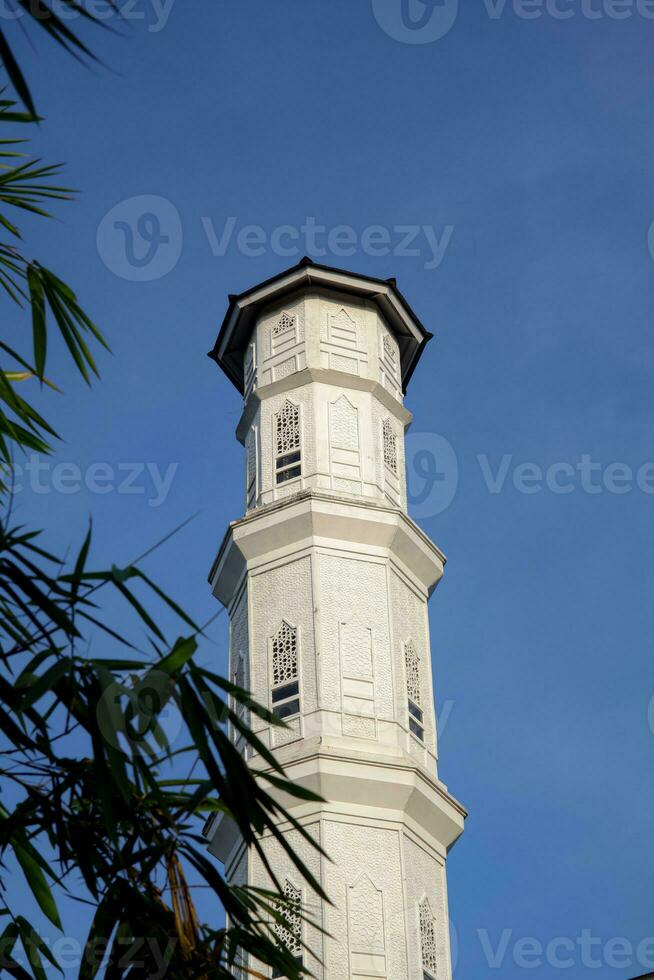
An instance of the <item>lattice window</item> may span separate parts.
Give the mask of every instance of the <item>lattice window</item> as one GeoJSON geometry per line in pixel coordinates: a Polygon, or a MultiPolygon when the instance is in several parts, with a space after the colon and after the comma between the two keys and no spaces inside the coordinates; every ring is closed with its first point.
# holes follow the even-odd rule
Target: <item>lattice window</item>
{"type": "Polygon", "coordinates": [[[301,475],[301,454],[300,413],[299,407],[287,400],[275,417],[275,449],[276,483],[281,484],[301,475]]]}
{"type": "Polygon", "coordinates": [[[300,710],[297,630],[284,621],[272,640],[272,688],[271,697],[273,713],[281,720],[298,714],[300,710]]]}
{"type": "Polygon", "coordinates": [[[420,903],[419,910],[421,947],[423,971],[426,980],[437,980],[437,950],[435,933],[434,920],[429,902],[426,898],[420,903]]]}
{"type": "Polygon", "coordinates": [[[301,912],[302,898],[301,891],[286,879],[283,891],[285,901],[276,903],[276,911],[283,917],[284,923],[276,923],[273,927],[275,933],[278,938],[280,945],[284,945],[290,953],[297,956],[302,954],[302,921],[301,912]]]}
{"type": "Polygon", "coordinates": [[[382,423],[383,455],[385,465],[396,475],[398,470],[397,447],[397,439],[392,424],[389,419],[384,419],[382,423]]]}
{"type": "Polygon", "coordinates": [[[287,400],[276,417],[276,450],[278,455],[300,448],[300,418],[299,407],[287,400]]]}
{"type": "Polygon", "coordinates": [[[272,641],[273,659],[273,684],[277,685],[296,678],[298,673],[297,638],[297,630],[284,621],[272,641]]]}
{"type": "Polygon", "coordinates": [[[246,443],[246,484],[247,488],[246,492],[247,504],[248,509],[252,507],[256,503],[257,491],[257,434],[255,429],[251,429],[248,435],[246,443]]]}
{"type": "Polygon", "coordinates": [[[296,317],[284,311],[273,326],[272,331],[273,338],[276,338],[294,329],[296,322],[296,317]]]}
{"type": "Polygon", "coordinates": [[[412,640],[408,640],[404,646],[407,690],[409,728],[417,738],[424,742],[424,714],[422,709],[421,682],[421,665],[418,653],[412,640]]]}

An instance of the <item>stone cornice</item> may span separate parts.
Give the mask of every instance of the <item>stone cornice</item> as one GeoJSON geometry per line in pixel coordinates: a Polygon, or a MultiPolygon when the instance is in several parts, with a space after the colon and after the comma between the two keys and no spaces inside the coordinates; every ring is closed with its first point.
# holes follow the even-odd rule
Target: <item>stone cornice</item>
{"type": "Polygon", "coordinates": [[[263,555],[269,555],[272,560],[287,550],[292,551],[300,541],[322,545],[343,542],[360,545],[363,555],[367,547],[384,550],[406,569],[429,596],[442,576],[446,557],[418,526],[402,511],[370,499],[307,489],[291,497],[257,509],[241,519],[230,524],[208,576],[214,594],[224,605],[228,604],[245,569],[263,555]]]}

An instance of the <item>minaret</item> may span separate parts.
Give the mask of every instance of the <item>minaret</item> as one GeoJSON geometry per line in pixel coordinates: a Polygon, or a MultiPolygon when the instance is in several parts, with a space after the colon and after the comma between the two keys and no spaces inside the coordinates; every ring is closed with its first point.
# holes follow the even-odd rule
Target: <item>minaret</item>
{"type": "MultiPolygon", "coordinates": [[[[429,335],[391,279],[385,281],[304,261],[231,299],[212,356],[242,394],[245,404],[236,435],[245,448],[245,516],[229,526],[209,576],[213,593],[230,611],[230,676],[290,726],[280,730],[252,717],[252,726],[275,751],[290,778],[320,793],[327,802],[320,805],[294,802],[293,813],[320,843],[332,862],[311,851],[294,830],[288,835],[334,904],[324,906],[300,879],[277,842],[267,840],[269,859],[291,902],[298,901],[331,938],[305,923],[290,922],[287,938],[300,954],[301,938],[319,957],[305,957],[305,964],[323,980],[452,980],[445,865],[449,850],[462,832],[466,812],[439,780],[427,602],[443,573],[445,556],[407,515],[404,436],[412,418],[402,398],[429,335]]],[[[219,819],[209,828],[210,845],[233,882],[271,887],[258,855],[246,852],[232,824],[219,819]]],[[[265,975],[268,968],[250,962],[265,975]]]]}

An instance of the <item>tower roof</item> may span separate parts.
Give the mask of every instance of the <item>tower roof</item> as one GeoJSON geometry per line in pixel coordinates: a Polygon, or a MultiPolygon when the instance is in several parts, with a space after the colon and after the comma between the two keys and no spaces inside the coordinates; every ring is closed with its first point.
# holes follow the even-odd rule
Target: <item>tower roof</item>
{"type": "Polygon", "coordinates": [[[258,314],[262,308],[287,296],[309,288],[319,288],[352,295],[369,300],[377,306],[388,325],[392,329],[399,344],[403,387],[405,390],[425,345],[433,336],[423,325],[397,287],[395,279],[382,279],[318,264],[305,256],[299,263],[237,295],[230,295],[229,304],[215,344],[209,355],[218,364],[241,393],[244,389],[243,364],[244,353],[258,314]]]}

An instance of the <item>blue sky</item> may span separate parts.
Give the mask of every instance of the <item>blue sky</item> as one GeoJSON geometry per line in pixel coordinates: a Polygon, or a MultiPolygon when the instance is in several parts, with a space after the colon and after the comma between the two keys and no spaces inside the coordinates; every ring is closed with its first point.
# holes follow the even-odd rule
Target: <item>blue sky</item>
{"type": "MultiPolygon", "coordinates": [[[[216,611],[205,578],[227,522],[243,513],[242,456],[234,436],[240,398],[205,355],[215,338],[228,296],[296,262],[310,245],[316,260],[381,277],[397,276],[399,286],[435,336],[408,390],[417,446],[434,450],[446,477],[435,486],[419,522],[451,559],[430,611],[437,704],[448,720],[441,738],[441,777],[471,811],[466,833],[448,863],[451,913],[458,940],[457,978],[513,977],[567,974],[621,980],[654,970],[651,906],[654,723],[652,658],[654,458],[652,406],[654,263],[647,241],[654,215],[652,13],[644,1],[560,0],[557,7],[444,0],[432,10],[411,0],[412,29],[400,20],[400,0],[180,3],[166,9],[138,0],[124,36],[90,35],[109,68],[86,71],[37,37],[37,56],[16,35],[44,121],[35,145],[49,161],[66,161],[66,181],[81,190],[77,203],[59,207],[57,222],[28,224],[28,246],[76,289],[109,337],[114,355],[100,356],[103,381],[87,392],[54,348],[48,372],[66,391],[48,399],[48,410],[65,438],[52,461],[80,467],[77,493],[75,471],[50,470],[38,494],[27,477],[15,505],[21,518],[47,527],[53,547],[75,547],[93,514],[96,564],[125,563],[196,511],[194,521],[145,567],[199,619],[216,611]],[[106,464],[103,494],[84,488],[91,465],[106,464]],[[112,235],[101,222],[112,208],[126,230],[112,235]],[[167,492],[157,491],[151,474],[173,477],[167,492]],[[415,27],[424,13],[427,31],[444,33],[431,41],[415,27]],[[306,221],[326,228],[307,244],[306,221]],[[117,492],[130,473],[138,493],[117,492]]],[[[226,624],[219,619],[208,656],[218,668],[226,663],[226,624]]],[[[80,914],[71,910],[65,926],[71,935],[83,935],[80,914]]],[[[422,487],[417,454],[409,477],[417,493],[422,487]]]]}

